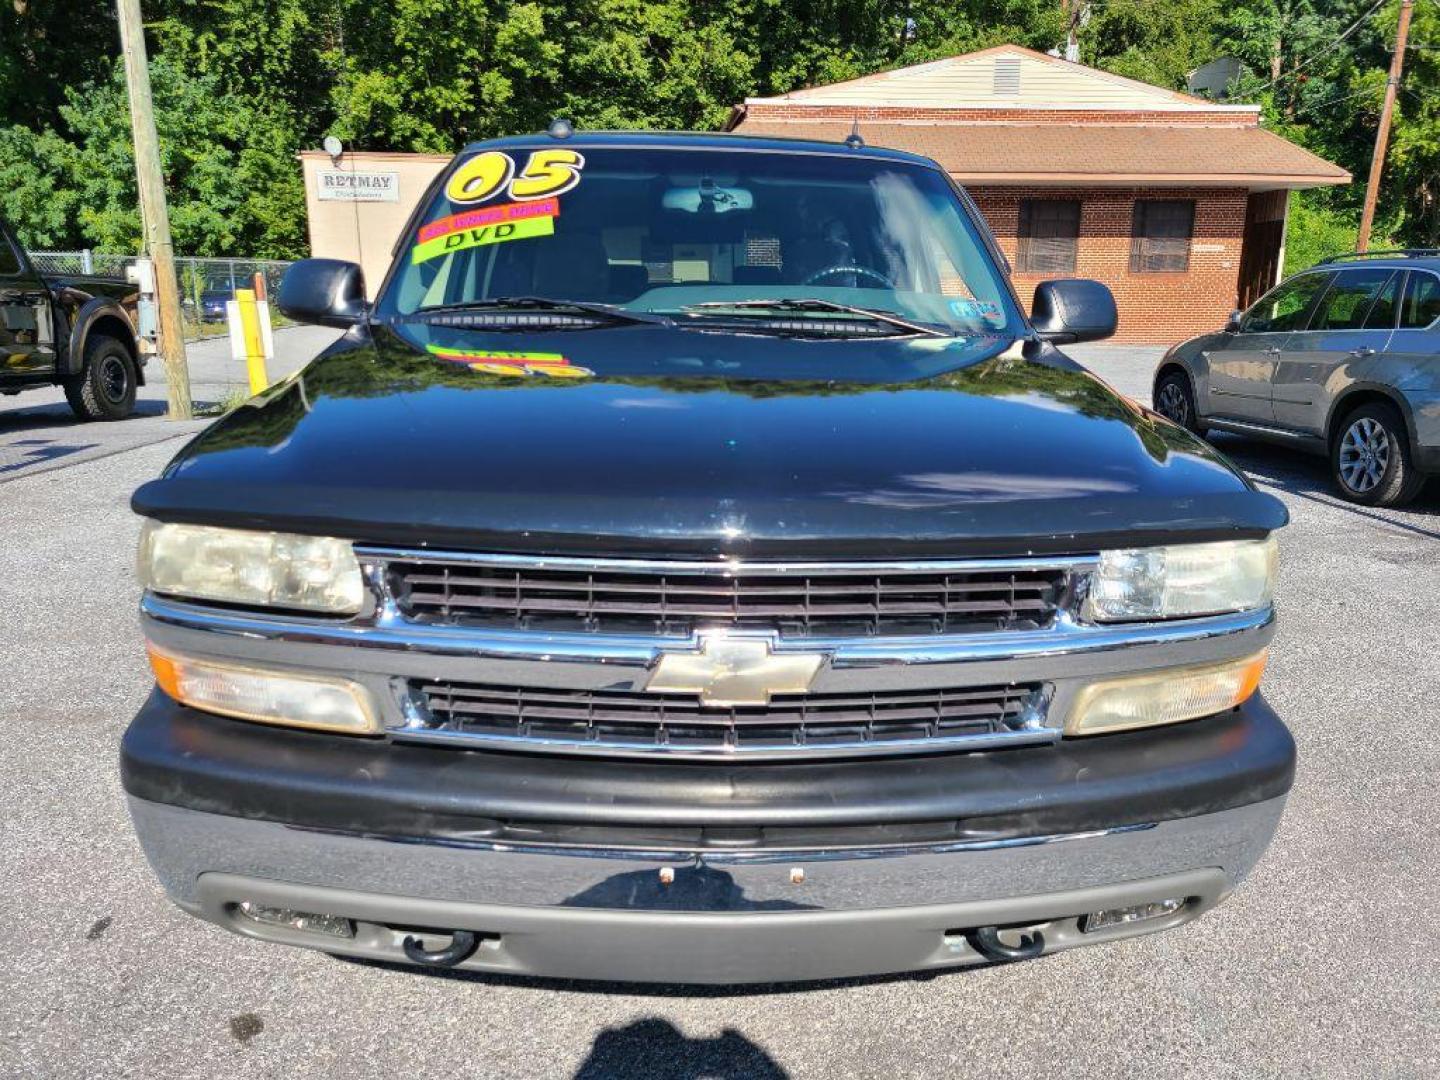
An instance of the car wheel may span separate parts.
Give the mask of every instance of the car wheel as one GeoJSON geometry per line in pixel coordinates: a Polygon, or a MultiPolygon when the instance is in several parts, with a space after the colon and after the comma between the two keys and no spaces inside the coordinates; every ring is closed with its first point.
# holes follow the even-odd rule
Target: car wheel
{"type": "Polygon", "coordinates": [[[1343,419],[1332,440],[1331,455],[1332,473],[1342,496],[1350,501],[1366,505],[1394,507],[1407,503],[1418,494],[1425,481],[1424,475],[1415,470],[1411,461],[1406,430],[1400,414],[1394,407],[1381,403],[1370,403],[1357,408],[1343,419]]]}
{"type": "Polygon", "coordinates": [[[1180,426],[1203,438],[1208,430],[1198,420],[1192,384],[1188,376],[1182,372],[1172,371],[1163,377],[1156,386],[1154,402],[1156,410],[1180,426]]]}
{"type": "Polygon", "coordinates": [[[133,412],[138,382],[136,365],[129,351],[120,341],[106,335],[95,334],[87,340],[83,367],[78,374],[69,378],[64,385],[67,400],[75,414],[82,420],[117,420],[126,418],[133,412]]]}

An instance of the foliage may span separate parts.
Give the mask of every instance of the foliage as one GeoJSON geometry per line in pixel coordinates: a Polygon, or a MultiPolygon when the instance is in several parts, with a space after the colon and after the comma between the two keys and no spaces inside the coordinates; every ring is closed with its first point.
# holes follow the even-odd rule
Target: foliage
{"type": "MultiPolygon", "coordinates": [[[[179,251],[200,255],[223,255],[245,250],[259,257],[290,255],[300,247],[304,207],[303,192],[283,120],[226,91],[214,75],[188,75],[164,58],[152,62],[152,88],[175,242],[179,251]]],[[[139,250],[140,234],[130,122],[123,73],[118,63],[107,80],[71,89],[57,111],[71,138],[62,138],[51,128],[37,133],[16,125],[0,133],[0,182],[5,184],[4,210],[30,245],[62,245],[82,239],[100,250],[127,252],[139,250]]]]}
{"type": "Polygon", "coordinates": [[[1347,210],[1339,210],[1316,204],[1318,200],[1307,192],[1292,196],[1286,232],[1285,268],[1287,274],[1315,265],[1326,256],[1354,249],[1358,230],[1358,217],[1347,210]]]}
{"type": "MultiPolygon", "coordinates": [[[[741,100],[947,56],[1007,41],[1042,50],[1063,44],[1066,20],[1059,0],[661,0],[205,0],[143,0],[176,244],[183,253],[286,257],[304,253],[303,192],[294,154],[333,133],[354,148],[451,152],[472,139],[541,128],[555,114],[587,127],[715,128],[741,100]]],[[[1247,65],[1235,100],[1260,102],[1268,127],[1350,170],[1362,183],[1299,196],[1290,234],[1292,261],[1341,240],[1357,219],[1400,4],[1390,0],[1341,43],[1337,38],[1371,8],[1372,0],[1107,0],[1091,3],[1078,35],[1085,64],[1177,89],[1200,63],[1229,53],[1247,65]]],[[[14,0],[0,6],[0,207],[32,245],[133,247],[138,238],[126,110],[112,0],[14,0]]],[[[1440,3],[1417,3],[1376,233],[1402,243],[1440,244],[1440,3]]]]}

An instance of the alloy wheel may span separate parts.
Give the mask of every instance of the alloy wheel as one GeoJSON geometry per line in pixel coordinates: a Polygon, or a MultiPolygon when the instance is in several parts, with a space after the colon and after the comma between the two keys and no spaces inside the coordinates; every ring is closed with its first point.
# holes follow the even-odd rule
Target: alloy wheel
{"type": "Polygon", "coordinates": [[[1188,406],[1183,389],[1177,382],[1168,382],[1161,388],[1158,403],[1160,413],[1176,423],[1185,426],[1188,421],[1188,406]]]}
{"type": "Polygon", "coordinates": [[[1342,480],[1351,490],[1362,494],[1370,491],[1380,483],[1389,468],[1392,449],[1390,435],[1382,424],[1369,417],[1362,417],[1350,425],[1343,435],[1339,450],[1338,470],[1342,480]]]}

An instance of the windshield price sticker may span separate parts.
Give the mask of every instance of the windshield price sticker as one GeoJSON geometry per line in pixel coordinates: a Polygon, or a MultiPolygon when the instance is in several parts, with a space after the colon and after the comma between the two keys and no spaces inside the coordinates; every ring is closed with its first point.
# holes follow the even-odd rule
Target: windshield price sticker
{"type": "Polygon", "coordinates": [[[411,250],[412,263],[418,264],[451,252],[516,239],[553,235],[555,218],[559,212],[559,199],[550,198],[526,203],[510,203],[469,211],[443,218],[422,227],[417,236],[418,242],[411,250]]]}
{"type": "Polygon", "coordinates": [[[488,350],[478,351],[428,345],[427,350],[440,359],[465,365],[474,371],[486,374],[517,377],[547,376],[553,378],[584,378],[593,376],[593,370],[571,364],[563,354],[536,352],[515,352],[488,350]]]}

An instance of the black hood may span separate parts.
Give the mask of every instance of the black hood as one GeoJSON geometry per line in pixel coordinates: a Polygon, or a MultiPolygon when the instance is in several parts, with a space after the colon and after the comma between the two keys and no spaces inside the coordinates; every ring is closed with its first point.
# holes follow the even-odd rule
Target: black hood
{"type": "Polygon", "coordinates": [[[1127,400],[1050,347],[998,337],[801,339],[661,326],[624,326],[518,334],[473,331],[415,323],[352,333],[302,371],[209,427],[134,498],[136,511],[163,519],[335,534],[367,541],[506,551],[866,556],[1080,551],[1119,544],[1261,535],[1285,522],[1282,504],[1258,492],[1210,446],[1127,400]]]}

